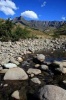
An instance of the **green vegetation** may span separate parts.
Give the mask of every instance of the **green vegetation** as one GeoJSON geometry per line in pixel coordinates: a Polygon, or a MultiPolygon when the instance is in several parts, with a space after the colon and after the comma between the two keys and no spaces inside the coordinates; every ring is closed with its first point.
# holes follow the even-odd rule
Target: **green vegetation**
{"type": "Polygon", "coordinates": [[[12,33],[12,41],[16,41],[23,38],[29,38],[29,37],[30,33],[29,35],[30,31],[25,27],[24,29],[22,28],[18,25],[12,33]]]}
{"type": "Polygon", "coordinates": [[[64,24],[58,28],[56,32],[60,35],[66,35],[66,24],[64,24]]]}
{"type": "Polygon", "coordinates": [[[18,25],[17,27],[16,25],[16,28],[10,19],[7,19],[5,22],[1,21],[0,22],[0,40],[3,41],[7,41],[11,40],[12,41],[16,41],[23,38],[28,38],[29,36],[30,31],[26,28],[28,27],[22,28],[18,25]],[[14,26],[15,28],[14,30],[14,26]]]}
{"type": "Polygon", "coordinates": [[[14,41],[18,41],[20,39],[33,38],[31,39],[38,38],[46,38],[54,36],[52,37],[55,38],[59,38],[61,34],[62,35],[66,35],[66,24],[64,24],[57,28],[58,29],[51,27],[49,27],[43,31],[41,31],[37,29],[31,28],[28,26],[23,25],[19,23],[15,24],[17,23],[12,23],[12,21],[8,18],[6,21],[2,19],[0,19],[0,41],[10,41],[8,40],[14,41]]]}
{"type": "Polygon", "coordinates": [[[64,24],[62,25],[56,29],[54,31],[53,37],[56,38],[58,38],[62,35],[66,35],[66,24],[64,24]]]}

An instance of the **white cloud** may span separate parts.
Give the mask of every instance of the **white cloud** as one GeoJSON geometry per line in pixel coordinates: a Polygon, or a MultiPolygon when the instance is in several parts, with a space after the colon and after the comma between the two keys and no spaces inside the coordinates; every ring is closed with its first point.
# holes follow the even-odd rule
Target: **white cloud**
{"type": "Polygon", "coordinates": [[[14,9],[15,10],[17,10],[16,4],[10,0],[0,0],[0,11],[1,11],[7,15],[14,15],[15,13],[14,9]]]}
{"type": "Polygon", "coordinates": [[[65,20],[66,20],[66,17],[65,16],[61,16],[63,17],[60,19],[65,20]]]}
{"type": "Polygon", "coordinates": [[[22,11],[21,16],[26,17],[32,19],[38,19],[38,15],[33,11],[28,11],[30,10],[23,12],[22,11]]]}
{"type": "Polygon", "coordinates": [[[42,7],[46,6],[46,2],[47,3],[45,0],[41,6],[42,7]]]}

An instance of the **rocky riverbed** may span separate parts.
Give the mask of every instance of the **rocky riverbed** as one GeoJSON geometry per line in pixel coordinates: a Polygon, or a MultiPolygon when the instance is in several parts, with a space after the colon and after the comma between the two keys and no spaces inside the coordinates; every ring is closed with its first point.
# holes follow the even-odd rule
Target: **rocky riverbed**
{"type": "Polygon", "coordinates": [[[65,39],[55,39],[57,40],[49,39],[35,39],[33,40],[29,39],[30,40],[26,39],[27,40],[22,40],[18,42],[0,42],[0,78],[0,100],[65,100],[66,98],[66,44],[65,39]]]}
{"type": "Polygon", "coordinates": [[[16,57],[20,56],[21,57],[25,54],[32,53],[30,52],[34,53],[36,51],[40,51],[41,50],[45,51],[50,50],[54,51],[60,49],[64,50],[65,52],[66,48],[66,41],[65,43],[66,39],[64,38],[60,38],[62,39],[54,39],[56,40],[52,39],[27,39],[19,41],[13,42],[8,41],[10,42],[0,42],[0,64],[2,65],[10,61],[15,60],[16,60],[16,57]]]}

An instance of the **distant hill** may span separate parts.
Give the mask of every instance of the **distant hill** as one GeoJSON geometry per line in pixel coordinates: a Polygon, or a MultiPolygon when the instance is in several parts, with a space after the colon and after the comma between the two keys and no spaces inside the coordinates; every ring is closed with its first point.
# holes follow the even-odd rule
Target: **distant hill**
{"type": "Polygon", "coordinates": [[[45,30],[50,31],[50,28],[51,29],[55,29],[66,23],[66,21],[42,21],[30,20],[31,21],[26,20],[21,16],[19,17],[17,17],[12,20],[13,23],[21,23],[22,25],[29,26],[31,28],[42,31],[46,31],[45,30]],[[49,30],[48,30],[48,29],[49,29],[49,30]]]}

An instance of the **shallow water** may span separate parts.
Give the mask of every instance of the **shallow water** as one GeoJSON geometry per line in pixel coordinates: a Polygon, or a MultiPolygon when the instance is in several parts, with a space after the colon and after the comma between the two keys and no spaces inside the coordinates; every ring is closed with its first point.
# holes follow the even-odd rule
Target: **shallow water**
{"type": "Polygon", "coordinates": [[[55,60],[59,61],[66,60],[66,51],[62,49],[59,49],[54,51],[52,50],[48,50],[44,51],[44,50],[37,52],[37,51],[35,52],[40,54],[41,53],[45,55],[46,57],[45,61],[48,61],[53,62],[55,60]]]}
{"type": "MultiPolygon", "coordinates": [[[[38,77],[40,79],[41,83],[41,85],[36,84],[32,82],[31,83],[31,78],[29,77],[30,78],[26,81],[3,81],[3,75],[0,75],[1,79],[0,82],[0,100],[17,100],[13,98],[12,99],[11,95],[15,90],[19,90],[20,92],[20,96],[22,99],[20,100],[39,100],[36,95],[37,91],[43,86],[49,84],[56,85],[61,87],[65,89],[66,89],[66,84],[63,83],[63,80],[66,80],[66,75],[61,75],[61,73],[56,73],[49,70],[50,71],[43,71],[42,69],[42,73],[39,75],[35,75],[35,77],[38,77]],[[3,87],[4,83],[5,84],[9,84],[8,85],[7,87],[3,87]],[[3,84],[2,87],[1,84],[2,84],[3,84]]],[[[39,52],[35,52],[34,54],[25,55],[24,61],[21,63],[19,67],[21,67],[26,71],[29,69],[27,68],[32,68],[33,66],[33,69],[35,64],[37,63],[33,61],[34,55],[35,57],[37,53],[40,53],[45,55],[46,57],[45,63],[46,61],[51,62],[55,61],[53,60],[63,61],[61,60],[66,60],[66,52],[65,52],[62,50],[58,50],[54,51],[50,50],[44,51],[43,50],[39,52]]],[[[53,65],[52,67],[54,67],[53,65]]]]}

